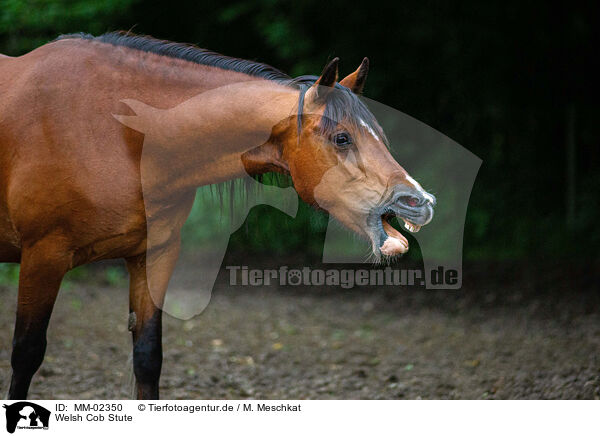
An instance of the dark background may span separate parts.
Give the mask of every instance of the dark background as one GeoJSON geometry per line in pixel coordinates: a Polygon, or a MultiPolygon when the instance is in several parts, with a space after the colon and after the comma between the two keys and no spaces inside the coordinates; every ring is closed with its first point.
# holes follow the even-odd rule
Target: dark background
{"type": "MultiPolygon", "coordinates": [[[[0,14],[0,52],[11,55],[20,55],[62,34],[80,31],[96,34],[123,29],[170,40],[190,42],[233,56],[266,62],[292,75],[318,74],[329,57],[340,56],[342,75],[353,71],[365,55],[370,58],[372,68],[364,95],[415,117],[458,142],[484,160],[471,196],[465,232],[465,260],[587,261],[596,258],[600,240],[598,198],[600,183],[599,105],[594,91],[597,74],[598,9],[575,2],[553,7],[545,2],[457,2],[392,1],[360,6],[338,1],[326,2],[319,1],[287,2],[271,0],[232,2],[126,0],[122,1],[58,0],[2,0],[0,14]]],[[[291,250],[305,243],[310,212],[303,210],[289,234],[302,234],[302,238],[287,238],[291,250]]],[[[245,228],[256,249],[269,251],[264,219],[261,231],[245,228]]]]}
{"type": "MultiPolygon", "coordinates": [[[[343,76],[354,70],[366,55],[372,63],[364,95],[427,123],[483,159],[470,201],[465,229],[463,287],[460,291],[433,291],[390,287],[343,290],[312,287],[230,287],[226,270],[218,278],[211,302],[202,315],[186,322],[165,316],[165,361],[160,389],[165,398],[600,398],[600,322],[599,261],[600,127],[596,82],[598,78],[598,4],[507,1],[476,2],[383,1],[359,4],[337,1],[286,2],[273,0],[231,2],[131,0],[0,0],[0,52],[17,56],[56,38],[60,33],[87,32],[96,34],[122,29],[166,39],[193,43],[225,54],[269,63],[293,76],[319,73],[328,59],[339,55],[343,76]]],[[[127,330],[126,272],[118,262],[94,268],[76,268],[64,282],[51,322],[46,360],[34,380],[31,398],[120,398],[128,395],[130,339],[127,330]]],[[[327,219],[302,204],[295,220],[268,206],[254,207],[241,230],[233,235],[224,265],[261,265],[261,256],[276,253],[278,262],[304,265],[319,259],[327,219]]],[[[18,267],[0,265],[0,386],[8,386],[18,267]]],[[[194,244],[203,226],[195,226],[183,236],[194,244]]],[[[408,262],[420,263],[418,246],[412,241],[408,262]]]]}

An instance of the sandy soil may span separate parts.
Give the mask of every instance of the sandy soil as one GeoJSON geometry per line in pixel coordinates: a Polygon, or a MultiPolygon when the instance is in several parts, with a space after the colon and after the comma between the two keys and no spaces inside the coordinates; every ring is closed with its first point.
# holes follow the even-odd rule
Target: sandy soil
{"type": "MultiPolygon", "coordinates": [[[[600,395],[600,298],[592,280],[565,284],[551,278],[533,283],[526,277],[503,283],[503,271],[497,271],[494,285],[481,285],[487,275],[475,274],[461,291],[452,292],[373,288],[345,291],[325,289],[231,288],[220,284],[204,314],[186,322],[166,316],[164,340],[165,356],[161,386],[162,399],[252,398],[267,399],[307,398],[464,399],[571,398],[598,399],[600,395]]],[[[34,379],[29,398],[87,399],[130,398],[131,388],[130,338],[127,329],[127,291],[123,288],[73,284],[62,290],[51,323],[46,361],[34,379]]],[[[15,288],[0,288],[0,384],[6,391],[10,374],[10,350],[16,298],[15,288]]]]}

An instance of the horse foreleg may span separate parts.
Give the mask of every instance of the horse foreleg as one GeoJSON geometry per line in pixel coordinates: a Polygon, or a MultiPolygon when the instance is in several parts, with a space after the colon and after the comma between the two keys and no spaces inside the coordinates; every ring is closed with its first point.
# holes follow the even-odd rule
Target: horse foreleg
{"type": "Polygon", "coordinates": [[[126,259],[130,277],[130,328],[133,338],[133,361],[137,395],[137,399],[159,399],[159,381],[162,364],[162,306],[169,279],[172,273],[179,251],[179,243],[173,243],[158,253],[147,255],[146,254],[126,259]]]}
{"type": "Polygon", "coordinates": [[[17,309],[11,363],[13,371],[8,395],[9,399],[25,399],[34,373],[38,370],[43,360],[46,348],[46,332],[52,311],[62,279],[70,266],[70,258],[65,252],[60,250],[57,244],[48,240],[39,242],[23,249],[21,259],[17,309]]]}

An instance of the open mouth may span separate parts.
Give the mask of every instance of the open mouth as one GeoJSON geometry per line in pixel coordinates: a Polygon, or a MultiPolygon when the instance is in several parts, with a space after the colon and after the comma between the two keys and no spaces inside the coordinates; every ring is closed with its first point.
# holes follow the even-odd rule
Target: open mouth
{"type": "MultiPolygon", "coordinates": [[[[397,230],[391,225],[390,220],[398,215],[388,212],[380,216],[380,227],[379,231],[380,235],[380,244],[379,249],[383,255],[390,256],[394,256],[408,252],[409,246],[408,240],[397,230]]],[[[418,232],[422,226],[414,224],[402,217],[398,216],[398,218],[404,220],[404,226],[409,232],[414,233],[418,232]]]]}

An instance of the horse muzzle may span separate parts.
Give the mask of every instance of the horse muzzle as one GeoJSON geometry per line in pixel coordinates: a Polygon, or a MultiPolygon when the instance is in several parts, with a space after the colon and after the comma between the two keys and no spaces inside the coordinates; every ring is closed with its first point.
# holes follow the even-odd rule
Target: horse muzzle
{"type": "Polygon", "coordinates": [[[422,226],[428,224],[433,218],[436,200],[433,195],[419,189],[413,189],[402,186],[394,191],[389,201],[377,208],[369,215],[367,222],[371,230],[374,248],[377,247],[380,252],[375,255],[394,256],[406,253],[409,248],[408,240],[389,223],[395,217],[404,222],[405,229],[412,233],[418,232],[422,226]]]}

